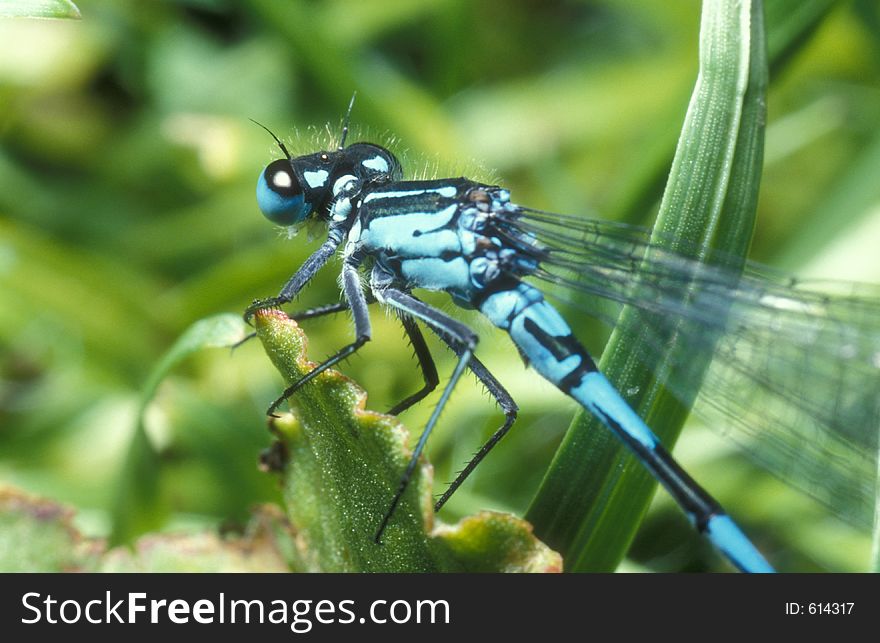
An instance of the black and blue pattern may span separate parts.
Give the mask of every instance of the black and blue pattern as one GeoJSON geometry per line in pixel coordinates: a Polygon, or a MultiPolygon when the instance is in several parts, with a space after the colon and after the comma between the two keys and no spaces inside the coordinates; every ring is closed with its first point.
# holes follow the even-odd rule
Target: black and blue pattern
{"type": "Polygon", "coordinates": [[[538,373],[591,412],[629,448],[673,496],[697,528],[740,570],[765,573],[773,569],[722,509],[674,460],[657,438],[597,368],[595,363],[568,325],[539,289],[522,279],[538,274],[551,251],[517,223],[524,210],[511,202],[507,190],[461,178],[425,181],[401,181],[399,162],[386,148],[362,142],[344,148],[344,140],[337,150],[293,158],[289,155],[269,165],[258,181],[257,194],[261,209],[272,222],[294,226],[311,217],[328,223],[328,240],[304,263],[275,298],[255,302],[246,312],[246,320],[258,309],[289,302],[336,251],[343,245],[342,285],[346,303],[326,310],[352,309],[356,339],[287,390],[270,408],[270,412],[311,378],[354,352],[372,337],[367,305],[374,299],[397,310],[416,349],[426,380],[426,387],[391,410],[398,413],[425,396],[438,382],[437,374],[414,320],[419,320],[444,340],[458,356],[456,367],[413,452],[413,456],[376,532],[377,543],[388,526],[426,441],[459,377],[468,368],[481,380],[503,408],[508,420],[467,466],[437,503],[438,509],[511,426],[516,416],[516,403],[473,354],[478,338],[467,326],[419,300],[411,292],[416,289],[446,291],[458,305],[478,310],[510,336],[522,356],[538,373]],[[364,292],[360,275],[365,266],[371,266],[368,295],[364,292]]]}

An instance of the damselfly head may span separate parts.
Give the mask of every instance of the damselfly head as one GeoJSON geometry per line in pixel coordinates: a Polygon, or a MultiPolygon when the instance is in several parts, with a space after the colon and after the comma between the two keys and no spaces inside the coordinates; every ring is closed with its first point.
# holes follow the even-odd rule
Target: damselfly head
{"type": "Polygon", "coordinates": [[[402,178],[400,164],[394,155],[382,146],[371,143],[354,143],[346,147],[345,142],[348,135],[351,112],[355,100],[353,95],[344,118],[337,149],[293,157],[285,145],[271,130],[259,123],[254,122],[270,134],[286,158],[275,160],[266,167],[259,177],[256,192],[260,210],[272,222],[281,226],[297,226],[302,223],[313,213],[318,213],[320,220],[329,216],[331,204],[344,193],[351,196],[367,183],[375,184],[402,178]]]}
{"type": "Polygon", "coordinates": [[[262,213],[273,223],[283,226],[297,225],[305,221],[313,212],[323,219],[328,215],[331,203],[340,196],[342,190],[355,188],[368,183],[374,184],[399,179],[401,174],[399,163],[392,153],[380,146],[370,143],[354,143],[343,149],[311,154],[288,159],[278,159],[269,164],[260,175],[257,186],[257,200],[262,213]]]}
{"type": "Polygon", "coordinates": [[[270,129],[258,122],[250,119],[256,124],[270,134],[286,158],[274,161],[267,166],[259,176],[256,193],[258,204],[262,213],[272,222],[282,226],[290,226],[299,224],[306,218],[309,212],[302,187],[293,170],[294,160],[285,145],[270,129]]]}

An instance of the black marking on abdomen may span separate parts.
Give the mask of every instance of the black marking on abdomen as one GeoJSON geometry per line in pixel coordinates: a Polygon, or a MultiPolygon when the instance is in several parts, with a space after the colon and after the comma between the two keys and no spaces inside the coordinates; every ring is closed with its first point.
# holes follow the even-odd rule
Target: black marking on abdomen
{"type": "Polygon", "coordinates": [[[723,509],[674,459],[662,444],[657,443],[653,448],[649,448],[629,435],[615,419],[605,412],[603,408],[595,404],[590,409],[602,423],[612,430],[619,439],[636,454],[644,465],[663,485],[693,521],[696,529],[701,533],[705,533],[709,522],[713,517],[726,514],[723,509]]]}
{"type": "MultiPolygon", "coordinates": [[[[482,288],[475,291],[471,299],[471,303],[474,308],[480,309],[485,301],[497,293],[516,290],[521,283],[517,278],[506,275],[503,275],[489,282],[482,288]]],[[[508,316],[509,322],[516,315],[508,316]]]]}
{"type": "Polygon", "coordinates": [[[565,376],[556,384],[559,389],[566,394],[570,395],[572,390],[578,387],[581,383],[585,375],[589,373],[597,370],[595,365],[590,357],[587,354],[582,360],[580,364],[565,376]]]}
{"type": "Polygon", "coordinates": [[[582,359],[582,367],[585,372],[598,370],[592,359],[577,339],[570,333],[564,336],[554,336],[549,334],[535,322],[528,317],[523,320],[523,328],[533,336],[560,362],[572,355],[579,355],[582,359]]]}

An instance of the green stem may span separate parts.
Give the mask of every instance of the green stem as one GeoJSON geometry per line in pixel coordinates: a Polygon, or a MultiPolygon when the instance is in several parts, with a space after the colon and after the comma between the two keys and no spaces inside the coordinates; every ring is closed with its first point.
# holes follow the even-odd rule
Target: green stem
{"type": "MultiPolygon", "coordinates": [[[[702,259],[717,249],[726,257],[745,257],[751,239],[762,165],[767,61],[761,1],[707,0],[703,6],[700,40],[700,71],[680,136],[655,228],[655,243],[697,250],[689,254],[702,259]]],[[[579,412],[564,439],[526,516],[540,537],[564,556],[567,571],[606,571],[615,569],[626,553],[656,487],[656,482],[640,465],[592,416],[579,412]]],[[[687,349],[686,340],[671,335],[668,351],[647,368],[637,356],[645,354],[636,320],[644,324],[645,316],[627,308],[623,311],[599,365],[620,391],[639,391],[627,399],[668,447],[674,444],[694,401],[675,398],[654,375],[668,369],[687,349]]],[[[689,367],[700,373],[708,366],[711,355],[688,356],[689,367]]],[[[688,298],[685,288],[680,298],[688,298]]]]}

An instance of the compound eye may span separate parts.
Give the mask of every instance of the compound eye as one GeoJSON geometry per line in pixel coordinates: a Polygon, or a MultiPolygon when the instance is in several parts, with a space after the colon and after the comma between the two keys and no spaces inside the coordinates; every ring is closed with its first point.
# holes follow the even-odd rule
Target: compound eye
{"type": "Polygon", "coordinates": [[[261,174],[257,186],[257,200],[261,211],[269,220],[278,225],[285,226],[295,225],[302,222],[309,213],[310,209],[305,202],[302,188],[293,172],[290,161],[286,159],[280,159],[269,164],[261,174]]]}

